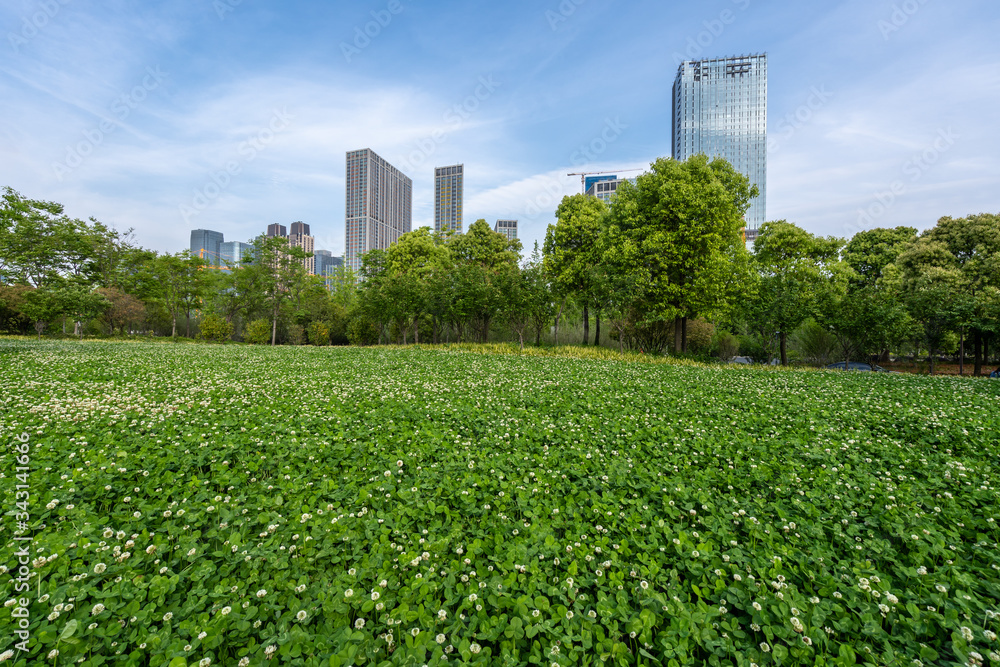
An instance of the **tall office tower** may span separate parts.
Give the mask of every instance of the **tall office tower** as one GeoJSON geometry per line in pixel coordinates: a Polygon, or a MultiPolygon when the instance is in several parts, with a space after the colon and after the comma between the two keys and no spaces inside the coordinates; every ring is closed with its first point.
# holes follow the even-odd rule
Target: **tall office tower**
{"type": "Polygon", "coordinates": [[[368,148],[346,153],[346,233],[345,264],[356,272],[360,270],[362,255],[370,250],[387,248],[398,240],[401,235],[411,231],[412,221],[412,180],[368,148]]]}
{"type": "Polygon", "coordinates": [[[464,165],[455,165],[435,168],[435,231],[439,233],[456,232],[463,233],[464,165]]]}
{"type": "Polygon", "coordinates": [[[201,257],[206,264],[218,266],[222,264],[221,252],[224,241],[224,233],[208,230],[199,229],[192,230],[190,240],[190,252],[192,256],[201,257]]]}
{"type": "Polygon", "coordinates": [[[343,266],[343,257],[333,256],[331,251],[325,250],[316,250],[314,254],[316,262],[316,275],[323,277],[325,283],[328,288],[332,288],[337,268],[343,266]]]}
{"type": "Polygon", "coordinates": [[[694,154],[705,153],[709,158],[723,157],[760,189],[760,195],[752,200],[746,216],[747,238],[752,239],[766,219],[767,124],[767,54],[754,55],[683,62],[679,67],[673,87],[673,112],[672,147],[674,160],[685,160],[694,154]]]}
{"type": "Polygon", "coordinates": [[[494,227],[495,232],[503,234],[510,240],[514,240],[518,238],[518,220],[497,220],[494,227]]]}
{"type": "Polygon", "coordinates": [[[287,232],[285,225],[276,224],[270,224],[267,228],[266,237],[287,237],[287,232]]]}
{"type": "Polygon", "coordinates": [[[246,257],[252,255],[253,245],[241,242],[226,242],[221,245],[221,258],[229,267],[240,267],[246,257]]]}
{"type": "Polygon", "coordinates": [[[290,246],[294,247],[298,247],[305,251],[309,256],[303,260],[303,264],[308,274],[315,274],[316,262],[315,264],[314,249],[315,241],[314,237],[310,235],[310,230],[309,225],[301,222],[296,222],[291,224],[291,231],[288,237],[290,246]]]}

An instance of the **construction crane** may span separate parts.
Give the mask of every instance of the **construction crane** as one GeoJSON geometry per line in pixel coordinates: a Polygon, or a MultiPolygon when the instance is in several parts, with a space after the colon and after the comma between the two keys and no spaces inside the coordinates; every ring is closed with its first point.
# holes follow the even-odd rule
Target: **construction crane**
{"type": "Polygon", "coordinates": [[[205,268],[216,270],[229,270],[228,262],[218,253],[201,248],[198,254],[200,259],[205,260],[208,254],[210,260],[213,257],[218,260],[218,264],[207,263],[202,266],[205,268]]]}
{"type": "Polygon", "coordinates": [[[581,176],[581,185],[583,194],[586,194],[586,176],[609,174],[616,174],[622,172],[626,172],[643,171],[643,169],[620,169],[622,170],[617,170],[593,172],[581,172],[568,174],[568,176],[581,176]]]}

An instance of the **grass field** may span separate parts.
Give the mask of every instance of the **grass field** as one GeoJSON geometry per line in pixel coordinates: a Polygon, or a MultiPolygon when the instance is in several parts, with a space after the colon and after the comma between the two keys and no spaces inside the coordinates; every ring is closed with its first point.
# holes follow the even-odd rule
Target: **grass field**
{"type": "Polygon", "coordinates": [[[2,568],[10,600],[0,611],[0,649],[13,664],[234,665],[613,664],[632,665],[929,665],[1000,664],[1000,492],[1000,382],[920,376],[721,368],[431,349],[267,348],[136,343],[40,343],[0,340],[0,462],[4,507],[2,568]],[[25,653],[16,648],[22,624],[30,638],[25,653]]]}

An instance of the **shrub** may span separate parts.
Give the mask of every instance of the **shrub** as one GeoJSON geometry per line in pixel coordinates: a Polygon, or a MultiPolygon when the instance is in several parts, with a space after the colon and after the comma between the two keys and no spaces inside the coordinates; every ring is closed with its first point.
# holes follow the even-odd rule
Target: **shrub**
{"type": "Polygon", "coordinates": [[[311,345],[318,346],[326,346],[330,344],[330,328],[326,323],[319,321],[314,321],[308,326],[307,330],[308,340],[311,345]]]}
{"type": "Polygon", "coordinates": [[[739,341],[736,336],[727,331],[721,330],[715,332],[712,345],[717,357],[723,360],[729,360],[736,356],[740,348],[739,341]]]}
{"type": "Polygon", "coordinates": [[[713,324],[701,319],[694,319],[687,322],[687,341],[689,351],[695,354],[707,353],[711,346],[715,328],[713,324]]]}
{"type": "Polygon", "coordinates": [[[791,346],[806,360],[817,365],[824,365],[839,360],[840,355],[838,342],[835,336],[813,320],[807,320],[790,337],[791,346]]]}
{"type": "Polygon", "coordinates": [[[288,340],[291,345],[302,345],[303,343],[305,329],[300,325],[294,324],[289,326],[288,331],[288,340]]]}
{"type": "Polygon", "coordinates": [[[260,345],[270,343],[272,331],[271,323],[264,319],[259,319],[251,322],[246,328],[243,334],[243,340],[248,343],[260,345]]]}
{"type": "Polygon", "coordinates": [[[379,333],[375,324],[365,317],[356,317],[350,323],[347,328],[347,337],[351,344],[357,346],[362,346],[373,345],[379,341],[379,333]]]}
{"type": "Polygon", "coordinates": [[[209,314],[201,321],[200,326],[201,334],[204,339],[215,342],[222,342],[229,339],[232,335],[234,329],[232,323],[222,318],[215,314],[209,314]]]}

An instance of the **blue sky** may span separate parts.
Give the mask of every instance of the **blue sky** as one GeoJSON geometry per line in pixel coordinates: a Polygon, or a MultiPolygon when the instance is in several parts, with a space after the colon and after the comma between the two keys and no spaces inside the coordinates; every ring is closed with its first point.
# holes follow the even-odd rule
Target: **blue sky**
{"type": "Polygon", "coordinates": [[[640,168],[670,153],[670,90],[680,58],[769,53],[769,128],[768,219],[786,219],[818,234],[846,236],[861,228],[904,224],[927,229],[941,216],[1000,211],[1000,133],[996,129],[1000,96],[1000,13],[994,0],[852,0],[817,3],[758,0],[714,0],[699,2],[576,0],[495,3],[410,0],[347,2],[232,0],[145,3],[78,0],[8,0],[0,6],[0,182],[32,198],[62,202],[73,217],[94,217],[122,229],[134,226],[140,244],[161,251],[183,250],[194,227],[223,231],[227,240],[247,240],[272,223],[308,222],[320,248],[343,252],[345,151],[370,147],[414,179],[414,227],[433,224],[433,167],[465,163],[465,221],[519,218],[525,247],[542,238],[559,199],[581,188],[569,172],[640,168]]]}

